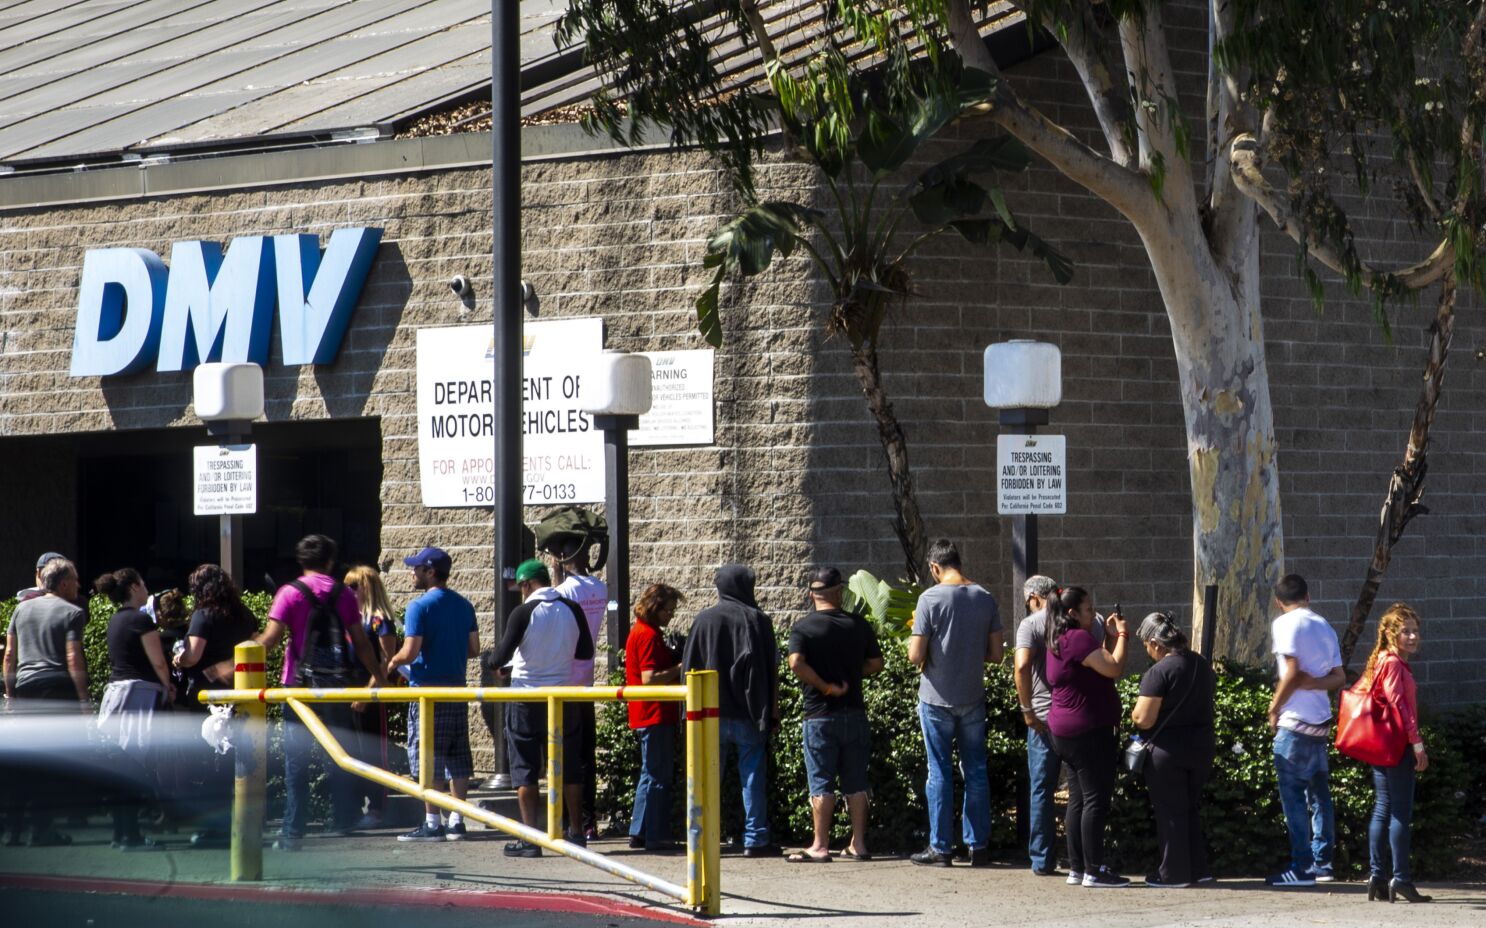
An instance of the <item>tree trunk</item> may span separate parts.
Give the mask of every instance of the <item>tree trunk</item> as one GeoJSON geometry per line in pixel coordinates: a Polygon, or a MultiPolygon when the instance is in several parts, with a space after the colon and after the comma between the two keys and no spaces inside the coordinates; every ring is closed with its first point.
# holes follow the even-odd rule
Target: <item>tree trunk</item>
{"type": "Polygon", "coordinates": [[[910,471],[906,440],[882,383],[875,344],[867,339],[860,348],[852,349],[853,366],[878,429],[881,443],[885,454],[895,507],[894,528],[904,552],[907,580],[920,585],[926,576],[927,538],[910,471]]]}
{"type": "Polygon", "coordinates": [[[1201,641],[1204,586],[1216,583],[1219,593],[1213,653],[1253,663],[1268,652],[1268,614],[1272,588],[1283,572],[1283,541],[1276,446],[1260,313],[1257,234],[1251,231],[1222,266],[1213,256],[1198,223],[1167,215],[1159,224],[1139,224],[1171,322],[1187,435],[1193,511],[1193,641],[1201,641]]]}
{"type": "Polygon", "coordinates": [[[1436,317],[1430,327],[1430,344],[1420,393],[1403,460],[1393,471],[1381,510],[1374,551],[1341,643],[1341,655],[1344,667],[1349,664],[1355,647],[1363,632],[1391,559],[1392,550],[1414,516],[1429,512],[1421,503],[1427,469],[1427,454],[1430,432],[1440,398],[1445,364],[1453,336],[1456,283],[1451,275],[1442,282],[1436,317]]]}

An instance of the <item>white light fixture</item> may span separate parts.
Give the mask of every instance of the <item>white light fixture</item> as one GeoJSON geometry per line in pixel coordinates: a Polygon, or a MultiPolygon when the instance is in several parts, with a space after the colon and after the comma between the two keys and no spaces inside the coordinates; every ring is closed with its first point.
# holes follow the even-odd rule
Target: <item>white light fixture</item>
{"type": "Polygon", "coordinates": [[[250,421],[261,417],[264,412],[263,368],[254,363],[226,363],[214,362],[198,365],[192,374],[195,414],[204,422],[231,421],[250,421]]]}
{"type": "Polygon", "coordinates": [[[1028,340],[1013,340],[1008,342],[990,344],[984,351],[984,401],[989,407],[1003,409],[1032,408],[1050,410],[1061,402],[1061,353],[1056,345],[1028,340]]]}
{"type": "Polygon", "coordinates": [[[652,376],[650,359],[644,355],[615,352],[604,352],[594,369],[585,375],[589,378],[584,390],[585,398],[585,411],[597,415],[636,416],[648,413],[652,402],[652,376]]]}

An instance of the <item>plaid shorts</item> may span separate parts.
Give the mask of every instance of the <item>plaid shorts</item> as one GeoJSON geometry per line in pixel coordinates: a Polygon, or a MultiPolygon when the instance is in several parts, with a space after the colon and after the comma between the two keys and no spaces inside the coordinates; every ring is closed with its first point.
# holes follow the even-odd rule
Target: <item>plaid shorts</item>
{"type": "MultiPolygon", "coordinates": [[[[468,706],[464,703],[435,703],[433,709],[434,732],[433,739],[433,772],[435,779],[467,779],[473,776],[473,766],[468,733],[468,706]]],[[[419,775],[419,733],[420,711],[417,703],[410,703],[407,718],[407,750],[411,776],[416,780],[419,775]]]]}

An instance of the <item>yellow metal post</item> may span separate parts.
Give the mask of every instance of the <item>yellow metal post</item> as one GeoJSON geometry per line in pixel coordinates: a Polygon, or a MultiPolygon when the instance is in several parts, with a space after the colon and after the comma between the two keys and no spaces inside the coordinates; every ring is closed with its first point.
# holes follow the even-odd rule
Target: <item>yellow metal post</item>
{"type": "Polygon", "coordinates": [[[703,759],[705,790],[703,801],[702,844],[705,865],[703,910],[706,915],[721,915],[720,858],[720,788],[721,782],[720,761],[719,677],[717,671],[703,671],[702,675],[703,693],[703,759]]]}
{"type": "MultiPolygon", "coordinates": [[[[246,771],[246,775],[235,777],[231,822],[230,873],[232,881],[257,881],[262,879],[262,836],[265,808],[267,749],[266,705],[262,702],[242,702],[236,709],[247,718],[241,730],[246,742],[236,746],[237,752],[246,752],[247,756],[235,758],[237,769],[246,771]]],[[[249,641],[237,645],[234,654],[234,688],[240,690],[262,690],[265,686],[265,651],[262,645],[249,641]]]]}
{"type": "Polygon", "coordinates": [[[419,765],[419,785],[425,789],[430,788],[433,782],[434,710],[434,702],[427,698],[418,700],[419,724],[419,743],[418,747],[419,765]]]}
{"type": "Polygon", "coordinates": [[[704,759],[702,755],[704,748],[704,689],[701,672],[691,671],[685,677],[686,694],[684,724],[686,778],[685,808],[687,817],[686,830],[687,862],[687,905],[699,910],[704,904],[705,892],[705,852],[703,847],[704,809],[706,788],[704,759]]]}
{"type": "Polygon", "coordinates": [[[563,702],[556,697],[549,696],[547,700],[548,720],[547,832],[549,838],[556,840],[562,837],[562,819],[564,787],[563,756],[563,702]]]}

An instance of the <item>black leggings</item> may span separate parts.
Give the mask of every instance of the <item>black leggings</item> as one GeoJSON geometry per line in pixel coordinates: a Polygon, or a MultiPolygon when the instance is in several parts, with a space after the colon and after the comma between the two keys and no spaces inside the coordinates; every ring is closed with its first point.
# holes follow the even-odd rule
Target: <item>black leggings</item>
{"type": "Polygon", "coordinates": [[[1158,747],[1152,747],[1145,775],[1154,810],[1160,859],[1158,874],[1171,883],[1189,883],[1210,875],[1207,851],[1202,830],[1199,805],[1203,786],[1211,773],[1212,757],[1180,758],[1158,747]]]}
{"type": "Polygon", "coordinates": [[[1068,785],[1069,796],[1065,818],[1069,864],[1070,870],[1077,873],[1088,873],[1098,870],[1104,863],[1104,833],[1116,777],[1117,746],[1112,728],[1102,728],[1071,738],[1052,736],[1054,749],[1060,758],[1070,769],[1068,785]]]}

